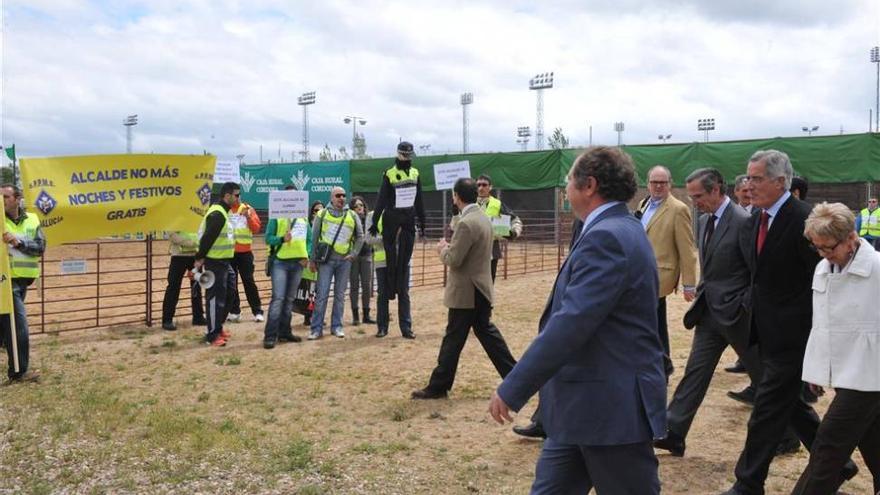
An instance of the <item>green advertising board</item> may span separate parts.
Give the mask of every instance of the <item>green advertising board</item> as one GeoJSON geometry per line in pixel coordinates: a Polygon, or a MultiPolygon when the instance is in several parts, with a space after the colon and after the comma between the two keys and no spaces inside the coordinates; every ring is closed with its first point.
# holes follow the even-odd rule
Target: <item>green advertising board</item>
{"type": "Polygon", "coordinates": [[[335,161],[331,162],[293,163],[262,165],[242,165],[240,170],[242,199],[257,209],[268,209],[268,193],[273,190],[282,190],[288,185],[293,185],[296,190],[304,190],[309,192],[309,202],[319,200],[325,203],[329,202],[330,190],[335,186],[340,186],[350,192],[350,169],[348,161],[335,161]]]}

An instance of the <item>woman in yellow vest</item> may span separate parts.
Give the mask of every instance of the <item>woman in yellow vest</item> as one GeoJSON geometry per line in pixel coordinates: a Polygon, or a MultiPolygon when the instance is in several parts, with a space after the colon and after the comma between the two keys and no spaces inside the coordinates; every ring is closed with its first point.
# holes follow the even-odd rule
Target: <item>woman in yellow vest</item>
{"type": "MultiPolygon", "coordinates": [[[[294,298],[299,287],[303,272],[308,265],[308,247],[311,236],[308,218],[282,218],[280,219],[270,219],[266,230],[265,239],[272,253],[274,253],[271,271],[272,293],[264,335],[263,345],[266,350],[274,348],[278,340],[289,342],[300,342],[301,338],[293,334],[290,329],[290,323],[294,298]]],[[[291,185],[286,189],[292,189],[291,185]]]]}
{"type": "MultiPolygon", "coordinates": [[[[353,258],[349,280],[349,291],[352,313],[352,323],[356,326],[360,324],[360,309],[363,309],[363,324],[373,324],[377,323],[370,316],[370,304],[372,292],[373,271],[372,260],[373,250],[369,244],[365,242],[359,253],[353,258]],[[361,307],[357,306],[360,298],[361,307]]],[[[356,219],[361,225],[365,233],[366,231],[365,223],[368,212],[366,202],[362,196],[353,196],[349,204],[350,210],[356,214],[356,219]]]]}
{"type": "MultiPolygon", "coordinates": [[[[304,326],[311,327],[311,317],[314,310],[314,303],[316,298],[317,272],[312,270],[310,265],[307,265],[303,272],[300,288],[298,292],[302,292],[305,300],[304,310],[300,312],[304,315],[304,326]]],[[[315,200],[311,205],[309,212],[309,228],[310,240],[308,246],[310,254],[312,246],[311,238],[311,234],[315,216],[324,208],[324,203],[319,200],[315,200]]],[[[295,303],[294,310],[298,307],[295,303]]]]}

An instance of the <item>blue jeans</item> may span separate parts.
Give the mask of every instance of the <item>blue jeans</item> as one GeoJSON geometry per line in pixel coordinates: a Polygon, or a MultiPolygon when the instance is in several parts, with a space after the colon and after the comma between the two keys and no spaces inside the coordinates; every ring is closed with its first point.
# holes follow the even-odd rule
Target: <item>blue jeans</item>
{"type": "Polygon", "coordinates": [[[14,313],[16,332],[17,337],[16,342],[18,353],[19,371],[15,373],[11,337],[11,332],[9,319],[9,315],[3,315],[0,319],[0,324],[2,324],[3,340],[7,352],[8,362],[8,377],[12,379],[20,377],[28,370],[29,360],[29,332],[24,302],[28,286],[13,279],[11,284],[14,308],[14,313]]]}
{"type": "Polygon", "coordinates": [[[323,330],[324,318],[329,295],[331,282],[335,280],[334,287],[334,298],[331,319],[331,330],[334,332],[342,330],[343,326],[344,298],[345,290],[348,284],[351,262],[340,258],[332,258],[326,262],[318,264],[318,275],[315,306],[311,321],[311,333],[322,336],[323,330]]]}
{"type": "MultiPolygon", "coordinates": [[[[376,276],[378,293],[377,298],[377,329],[383,332],[387,332],[389,325],[389,302],[386,289],[387,281],[386,267],[376,268],[376,276]]],[[[403,335],[412,331],[412,321],[408,288],[405,290],[400,290],[397,295],[399,327],[403,335]]],[[[409,265],[407,265],[402,276],[404,280],[409,281],[409,265]]]]}
{"type": "Polygon", "coordinates": [[[273,263],[271,275],[272,285],[272,292],[267,321],[264,333],[264,340],[273,342],[277,340],[280,331],[286,334],[290,333],[290,322],[292,315],[292,308],[296,293],[302,277],[303,269],[299,259],[292,259],[288,260],[276,259],[273,263]]]}

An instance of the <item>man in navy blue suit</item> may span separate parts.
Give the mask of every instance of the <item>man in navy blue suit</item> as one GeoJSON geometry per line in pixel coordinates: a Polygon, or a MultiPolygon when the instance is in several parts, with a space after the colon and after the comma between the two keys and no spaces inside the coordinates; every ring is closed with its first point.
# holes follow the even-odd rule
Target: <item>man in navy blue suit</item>
{"type": "Polygon", "coordinates": [[[657,326],[658,277],[652,248],[639,221],[629,213],[626,203],[636,192],[635,170],[631,158],[616,147],[593,147],[578,157],[570,170],[566,191],[573,210],[585,225],[561,270],[539,323],[539,333],[516,366],[502,382],[490,401],[489,412],[497,422],[511,421],[509,410],[518,411],[540,388],[541,398],[541,417],[547,436],[537,467],[532,493],[587,493],[593,487],[599,493],[644,495],[659,493],[658,465],[651,442],[666,434],[666,378],[663,366],[663,350],[657,326]]]}

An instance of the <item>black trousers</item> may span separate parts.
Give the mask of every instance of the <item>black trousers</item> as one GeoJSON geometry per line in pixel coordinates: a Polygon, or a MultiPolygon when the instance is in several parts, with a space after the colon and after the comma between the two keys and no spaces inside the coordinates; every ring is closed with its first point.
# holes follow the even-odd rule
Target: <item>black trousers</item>
{"type": "Polygon", "coordinates": [[[491,271],[491,275],[493,283],[494,284],[496,277],[497,268],[499,260],[498,258],[493,258],[491,261],[490,267],[491,271]]]}
{"type": "Polygon", "coordinates": [[[761,361],[763,365],[763,373],[757,389],[755,403],[749,420],[746,442],[735,468],[736,481],[735,486],[739,493],[759,495],[764,494],[764,484],[777,447],[784,435],[787,426],[791,426],[797,436],[808,449],[812,447],[819,424],[819,418],[811,406],[804,401],[801,395],[802,352],[793,352],[782,355],[765,355],[762,350],[761,361]]]}
{"type": "Polygon", "coordinates": [[[857,446],[865,462],[873,477],[873,492],[880,492],[880,392],[867,392],[838,388],[835,392],[835,396],[821,422],[811,449],[809,463],[793,491],[792,495],[823,495],[835,493],[840,483],[840,472],[854,450],[857,446]]]}
{"type": "MultiPolygon", "coordinates": [[[[170,260],[167,278],[167,285],[163,300],[162,313],[162,323],[172,323],[175,315],[180,293],[182,282],[186,271],[192,269],[194,265],[194,256],[172,256],[170,260]]],[[[190,287],[192,311],[192,321],[197,322],[204,320],[204,311],[202,300],[201,287],[194,281],[190,279],[190,287]]]]}
{"type": "Polygon", "coordinates": [[[393,215],[385,215],[383,219],[383,230],[382,235],[386,258],[386,284],[388,299],[393,300],[399,292],[408,291],[409,280],[400,275],[405,274],[411,259],[415,241],[415,228],[414,219],[408,219],[402,221],[393,215]]]}
{"type": "Polygon", "coordinates": [[[674,367],[671,358],[671,351],[667,320],[666,297],[661,297],[658,301],[657,311],[658,321],[658,330],[664,351],[664,366],[667,378],[673,373],[674,367]]]}
{"type": "Polygon", "coordinates": [[[471,327],[502,379],[509,373],[516,363],[500,331],[491,321],[491,304],[479,290],[474,287],[475,299],[475,308],[469,309],[449,308],[447,328],[440,348],[437,365],[431,375],[427,388],[436,391],[447,391],[452,388],[460,355],[468,337],[471,327]]]}
{"type": "Polygon", "coordinates": [[[206,311],[207,331],[205,337],[206,342],[213,342],[221,333],[228,314],[228,308],[231,303],[231,294],[235,288],[235,276],[229,262],[224,260],[205,259],[204,269],[214,273],[215,281],[211,288],[206,289],[206,311]]]}
{"type": "MultiPolygon", "coordinates": [[[[258,288],[254,279],[254,257],[252,251],[246,252],[235,252],[230,264],[237,278],[240,277],[244,288],[247,300],[254,316],[263,312],[258,288]]],[[[231,305],[228,311],[231,314],[241,314],[241,303],[237,288],[237,281],[232,294],[231,305]]]]}

